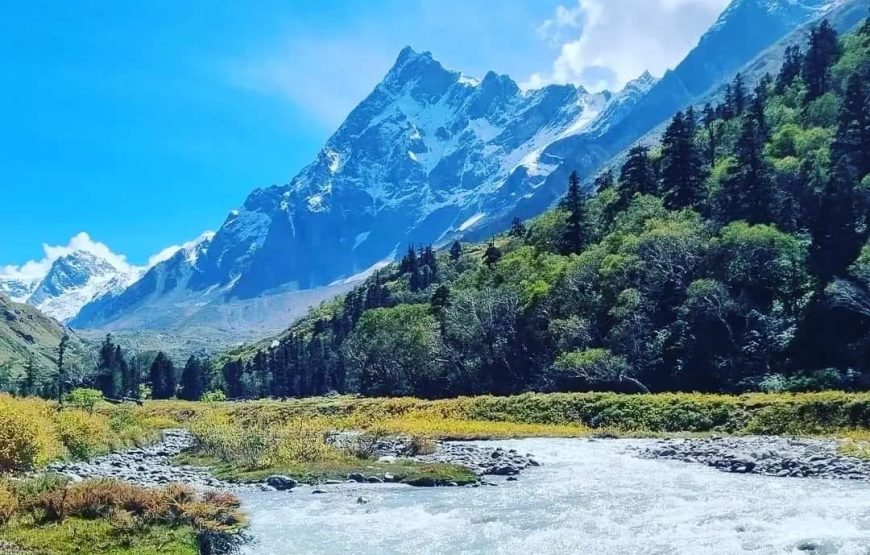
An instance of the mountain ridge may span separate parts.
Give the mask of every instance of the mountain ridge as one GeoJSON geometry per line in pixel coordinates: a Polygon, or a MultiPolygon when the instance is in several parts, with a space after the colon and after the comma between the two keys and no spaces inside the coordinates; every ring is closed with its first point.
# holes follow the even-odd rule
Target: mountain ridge
{"type": "Polygon", "coordinates": [[[574,169],[587,176],[687,103],[741,67],[787,31],[817,16],[833,4],[826,0],[735,0],[680,64],[657,81],[646,73],[619,93],[592,93],[573,85],[553,85],[525,92],[508,76],[488,72],[480,81],[443,67],[431,54],[404,47],[382,81],[349,115],[308,166],[302,169],[288,184],[254,190],[239,209],[232,210],[205,250],[193,263],[170,259],[150,270],[134,287],[88,304],[72,322],[81,328],[107,327],[151,306],[167,310],[202,303],[212,305],[314,288],[345,280],[396,256],[407,243],[442,244],[460,235],[475,240],[505,228],[512,217],[528,218],[551,206],[562,194],[567,174],[574,169]],[[748,29],[757,31],[736,50],[731,43],[748,29]]]}

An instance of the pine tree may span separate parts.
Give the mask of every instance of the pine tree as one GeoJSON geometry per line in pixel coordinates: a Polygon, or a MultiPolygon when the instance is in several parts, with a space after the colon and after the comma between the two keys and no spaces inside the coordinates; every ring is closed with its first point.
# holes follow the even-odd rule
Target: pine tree
{"type": "Polygon", "coordinates": [[[224,365],[223,370],[224,381],[227,389],[226,394],[231,399],[239,399],[244,397],[244,384],[243,380],[244,370],[243,364],[237,360],[231,360],[224,365]]]}
{"type": "Polygon", "coordinates": [[[742,115],[746,107],[746,90],[741,73],[737,73],[732,82],[730,90],[731,92],[731,97],[730,112],[734,118],[742,115]]]}
{"type": "Polygon", "coordinates": [[[717,106],[717,118],[722,119],[726,121],[732,119],[735,115],[733,111],[734,101],[732,87],[730,83],[725,86],[723,102],[717,106]]]}
{"type": "Polygon", "coordinates": [[[718,145],[720,132],[718,123],[718,119],[715,111],[708,102],[704,109],[703,124],[707,140],[706,163],[712,168],[716,162],[716,152],[718,145]]]}
{"type": "Polygon", "coordinates": [[[859,72],[855,71],[848,77],[844,94],[844,99],[839,112],[838,127],[831,149],[831,157],[834,162],[844,164],[843,169],[852,181],[859,181],[870,172],[870,116],[868,112],[870,101],[870,96],[865,88],[864,80],[859,72]]]}
{"type": "Polygon", "coordinates": [[[39,389],[38,385],[40,380],[37,366],[32,355],[30,355],[25,366],[25,371],[20,388],[20,396],[33,396],[37,395],[39,389]]]}
{"type": "Polygon", "coordinates": [[[628,206],[635,194],[648,195],[654,195],[658,193],[655,173],[648,154],[648,148],[644,146],[635,146],[629,150],[626,161],[622,167],[620,174],[619,197],[615,207],[618,212],[628,206]]]}
{"type": "Polygon", "coordinates": [[[572,171],[569,178],[569,185],[567,193],[560,203],[560,207],[568,213],[562,238],[562,253],[579,253],[590,241],[591,230],[589,225],[586,206],[587,200],[582,190],[580,180],[576,171],[572,171]]]}
{"type": "Polygon", "coordinates": [[[120,397],[130,396],[135,394],[133,387],[133,381],[129,364],[123,355],[123,352],[120,345],[116,345],[115,352],[115,358],[117,370],[117,385],[120,397]]]}
{"type": "Polygon", "coordinates": [[[853,74],[848,78],[844,101],[840,107],[838,127],[831,149],[831,156],[833,169],[820,198],[820,207],[811,231],[813,242],[811,246],[811,264],[815,272],[825,282],[836,276],[845,276],[848,266],[855,258],[868,237],[870,222],[870,196],[861,185],[861,181],[870,169],[870,130],[867,111],[867,96],[860,76],[853,74]]]}
{"type": "Polygon", "coordinates": [[[607,190],[614,186],[615,181],[612,169],[607,168],[607,170],[599,174],[596,177],[594,181],[593,188],[595,191],[599,192],[607,190]]]}
{"type": "Polygon", "coordinates": [[[423,288],[427,288],[430,284],[435,283],[439,280],[439,271],[437,258],[431,244],[422,249],[419,257],[421,269],[425,270],[423,273],[423,288]]]}
{"type": "Polygon", "coordinates": [[[811,30],[808,49],[803,60],[802,73],[803,80],[806,84],[806,91],[805,102],[809,102],[825,94],[830,88],[831,84],[830,69],[839,57],[840,53],[840,46],[836,31],[832,28],[826,18],[819,25],[811,30]]]}
{"type": "Polygon", "coordinates": [[[440,285],[434,292],[430,300],[431,311],[435,316],[440,318],[443,314],[444,310],[449,307],[451,303],[450,295],[450,289],[445,285],[440,285]]]}
{"type": "Polygon", "coordinates": [[[400,262],[399,269],[399,274],[407,274],[416,272],[418,268],[418,260],[416,251],[413,245],[409,245],[405,255],[400,262]]]}
{"type": "Polygon", "coordinates": [[[490,241],[484,253],[483,258],[484,262],[488,267],[492,267],[500,260],[502,255],[501,250],[497,247],[493,241],[490,241]]]}
{"type": "Polygon", "coordinates": [[[767,92],[771,82],[771,78],[769,74],[765,74],[759,81],[754,90],[752,98],[750,102],[749,109],[750,115],[758,125],[759,138],[763,141],[767,141],[771,132],[768,127],[764,110],[767,103],[767,92]]]}
{"type": "Polygon", "coordinates": [[[791,45],[786,48],[784,56],[784,60],[776,79],[775,92],[780,95],[800,74],[803,61],[803,57],[799,45],[791,45]]]}
{"type": "Polygon", "coordinates": [[[682,112],[678,112],[667,127],[662,139],[662,184],[661,188],[666,206],[673,209],[680,209],[691,206],[697,206],[700,202],[702,195],[702,167],[700,155],[695,144],[694,121],[694,113],[687,117],[682,112]]]}
{"type": "Polygon", "coordinates": [[[193,401],[199,400],[205,392],[205,378],[203,370],[203,365],[199,358],[192,355],[187,361],[183,369],[179,383],[178,396],[181,399],[193,401]]]}
{"type": "Polygon", "coordinates": [[[129,391],[131,396],[135,398],[140,398],[140,389],[142,377],[142,362],[138,356],[134,355],[129,362],[129,391]]]}
{"type": "Polygon", "coordinates": [[[122,351],[119,346],[113,343],[111,334],[107,334],[100,348],[97,370],[95,378],[95,385],[102,392],[105,397],[112,399],[122,398],[125,395],[124,372],[126,365],[123,359],[122,351]]]}
{"type": "Polygon", "coordinates": [[[378,270],[368,283],[365,294],[364,309],[382,308],[389,305],[389,292],[383,282],[383,275],[378,270]]]}
{"type": "Polygon", "coordinates": [[[735,147],[736,169],[723,185],[719,199],[719,219],[722,223],[741,219],[754,224],[773,222],[776,212],[774,202],[773,188],[767,163],[763,154],[764,141],[760,134],[758,125],[750,113],[742,119],[740,133],[735,147]]]}
{"type": "Polygon", "coordinates": [[[157,355],[150,368],[149,373],[149,379],[152,390],[152,398],[157,399],[168,399],[174,396],[176,392],[176,382],[175,369],[171,360],[161,350],[157,355]]]}
{"type": "Polygon", "coordinates": [[[57,371],[55,388],[58,402],[61,402],[65,391],[67,378],[65,370],[65,354],[70,337],[67,333],[63,333],[57,349],[57,371]]]}
{"type": "Polygon", "coordinates": [[[508,233],[509,236],[517,238],[522,238],[526,236],[527,230],[526,226],[520,218],[514,217],[511,224],[511,227],[508,233]]]}
{"type": "Polygon", "coordinates": [[[462,254],[462,247],[461,243],[456,239],[451,246],[449,253],[451,260],[455,261],[459,260],[462,254]]]}

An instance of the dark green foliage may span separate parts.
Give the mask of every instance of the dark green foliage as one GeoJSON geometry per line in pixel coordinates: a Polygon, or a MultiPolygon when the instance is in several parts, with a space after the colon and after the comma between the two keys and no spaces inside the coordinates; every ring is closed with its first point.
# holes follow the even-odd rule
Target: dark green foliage
{"type": "MultiPolygon", "coordinates": [[[[407,277],[410,290],[416,292],[427,288],[429,285],[438,281],[438,264],[433,250],[431,246],[420,248],[419,252],[414,249],[413,245],[410,245],[407,252],[400,262],[398,271],[399,275],[407,277]]],[[[386,297],[383,291],[378,291],[374,294],[379,298],[373,301],[381,303],[377,306],[386,306],[386,297]]],[[[373,305],[368,308],[376,308],[373,305]]]]}
{"type": "Polygon", "coordinates": [[[644,146],[635,146],[629,150],[627,159],[621,170],[619,181],[619,194],[618,209],[625,209],[635,194],[646,195],[654,195],[658,192],[657,181],[651,160],[649,156],[649,149],[644,146]]]}
{"type": "Polygon", "coordinates": [[[193,354],[186,363],[180,377],[178,389],[178,398],[186,400],[199,400],[206,391],[210,380],[210,365],[208,361],[201,359],[193,354]]]}
{"type": "Polygon", "coordinates": [[[149,372],[149,378],[153,399],[168,399],[173,397],[176,392],[176,378],[174,365],[170,359],[163,352],[159,352],[151,365],[149,372]]]}
{"type": "Polygon", "coordinates": [[[275,341],[256,350],[237,353],[221,369],[229,397],[321,395],[331,391],[433,397],[540,390],[695,391],[797,390],[825,388],[858,389],[870,386],[870,293],[868,95],[870,48],[862,34],[845,39],[842,49],[825,24],[814,30],[807,56],[791,46],[775,82],[769,77],[747,84],[740,75],[729,84],[723,104],[706,106],[699,118],[691,108],[675,115],[656,150],[640,146],[630,149],[616,184],[609,170],[595,178],[595,197],[586,198],[574,173],[564,199],[553,209],[528,222],[515,221],[509,233],[478,245],[453,244],[446,254],[411,246],[401,261],[377,273],[341,299],[314,309],[275,341]]]}
{"type": "Polygon", "coordinates": [[[108,334],[101,345],[94,382],[95,387],[100,390],[105,397],[111,399],[118,399],[131,393],[129,387],[131,382],[129,368],[120,346],[113,343],[111,334],[108,334]]]}
{"type": "Polygon", "coordinates": [[[563,254],[578,253],[591,241],[592,231],[586,206],[587,202],[586,194],[582,191],[579,177],[576,172],[572,172],[569,178],[569,185],[567,193],[560,203],[560,208],[567,213],[564,232],[562,238],[562,250],[563,254]]]}
{"type": "Polygon", "coordinates": [[[512,237],[521,238],[525,236],[527,232],[527,229],[524,223],[519,218],[515,217],[512,221],[510,229],[508,235],[512,237]]]}
{"type": "Polygon", "coordinates": [[[741,119],[740,133],[735,146],[733,170],[724,181],[718,197],[718,217],[721,222],[736,220],[743,220],[753,223],[764,223],[773,221],[775,208],[775,196],[771,180],[769,164],[763,156],[764,136],[761,126],[750,113],[741,119]]]}
{"type": "Polygon", "coordinates": [[[694,113],[688,110],[685,116],[681,111],[676,114],[667,128],[662,139],[662,182],[661,191],[667,207],[674,209],[679,209],[699,205],[703,197],[703,173],[701,156],[695,144],[696,131],[694,113]]]}
{"type": "Polygon", "coordinates": [[[24,376],[22,376],[19,388],[19,394],[23,396],[34,396],[39,395],[42,378],[33,356],[30,356],[26,365],[24,376]]]}
{"type": "Polygon", "coordinates": [[[494,242],[490,242],[487,246],[486,250],[484,251],[483,258],[484,263],[489,267],[494,266],[501,258],[502,254],[501,249],[496,246],[494,242]]]}
{"type": "Polygon", "coordinates": [[[57,349],[57,366],[55,392],[58,402],[62,401],[63,396],[66,392],[68,385],[68,378],[65,365],[65,356],[68,344],[70,339],[68,334],[64,333],[61,338],[60,342],[57,349]]]}
{"type": "Polygon", "coordinates": [[[775,90],[777,94],[782,94],[786,88],[790,86],[801,73],[801,69],[803,62],[803,57],[799,45],[789,45],[785,51],[784,60],[776,79],[775,90]]]}
{"type": "Polygon", "coordinates": [[[450,289],[445,285],[440,285],[435,291],[430,299],[431,312],[437,317],[441,317],[446,309],[450,306],[451,302],[450,297],[450,289]]]}
{"type": "Polygon", "coordinates": [[[831,78],[830,71],[840,54],[840,45],[836,33],[827,20],[823,20],[819,25],[811,30],[808,48],[803,60],[802,75],[806,88],[805,102],[812,101],[826,93],[831,88],[831,78]]]}
{"type": "Polygon", "coordinates": [[[746,90],[741,73],[737,73],[731,84],[730,91],[730,102],[729,111],[732,117],[739,117],[743,114],[747,104],[747,99],[746,90]]]}
{"type": "Polygon", "coordinates": [[[861,76],[855,72],[848,78],[845,96],[840,109],[838,127],[831,149],[832,171],[819,200],[819,208],[813,228],[812,264],[817,274],[825,280],[835,276],[844,277],[848,267],[855,259],[867,239],[870,222],[870,189],[865,182],[870,168],[870,118],[868,114],[868,92],[861,76]]]}
{"type": "Polygon", "coordinates": [[[462,253],[462,244],[457,240],[452,243],[449,253],[451,260],[456,261],[461,257],[462,253]]]}
{"type": "Polygon", "coordinates": [[[615,181],[612,169],[608,169],[596,176],[593,187],[594,191],[601,192],[609,189],[615,185],[615,181]]]}

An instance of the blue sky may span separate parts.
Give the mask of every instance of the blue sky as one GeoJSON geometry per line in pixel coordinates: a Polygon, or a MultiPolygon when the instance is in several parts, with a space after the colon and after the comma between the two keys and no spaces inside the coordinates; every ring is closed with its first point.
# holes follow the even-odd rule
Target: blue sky
{"type": "Polygon", "coordinates": [[[0,266],[45,258],[44,245],[63,245],[82,231],[139,265],[167,246],[181,243],[218,226],[254,187],[286,182],[309,161],[351,108],[375,86],[405,44],[430,52],[446,66],[479,77],[489,69],[508,74],[526,86],[572,81],[594,88],[617,88],[647,68],[659,75],[686,53],[723,7],[727,0],[458,0],[254,1],[250,2],[154,0],[139,2],[6,0],[0,20],[0,167],[3,171],[0,198],[0,266]]]}

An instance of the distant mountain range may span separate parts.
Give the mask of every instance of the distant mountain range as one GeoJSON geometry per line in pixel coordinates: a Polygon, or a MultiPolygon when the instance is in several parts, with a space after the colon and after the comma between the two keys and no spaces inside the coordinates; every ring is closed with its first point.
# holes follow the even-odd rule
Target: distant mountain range
{"type": "Polygon", "coordinates": [[[62,263],[39,283],[0,283],[0,291],[40,307],[76,327],[104,330],[209,328],[227,335],[265,333],[282,329],[305,308],[349,287],[358,277],[401,253],[407,244],[443,244],[459,237],[478,238],[506,228],[513,217],[530,218],[553,204],[563,193],[570,170],[589,177],[680,109],[703,98],[785,36],[806,23],[843,6],[866,7],[868,0],[734,0],[683,61],[659,80],[645,73],[617,93],[593,93],[575,85],[554,85],[524,92],[510,77],[490,72],[479,80],[445,68],[428,53],[404,48],[382,81],[348,116],[315,159],[286,185],[254,190],[239,209],[231,211],[217,232],[201,238],[138,276],[117,275],[98,261],[80,257],[62,263]]]}

